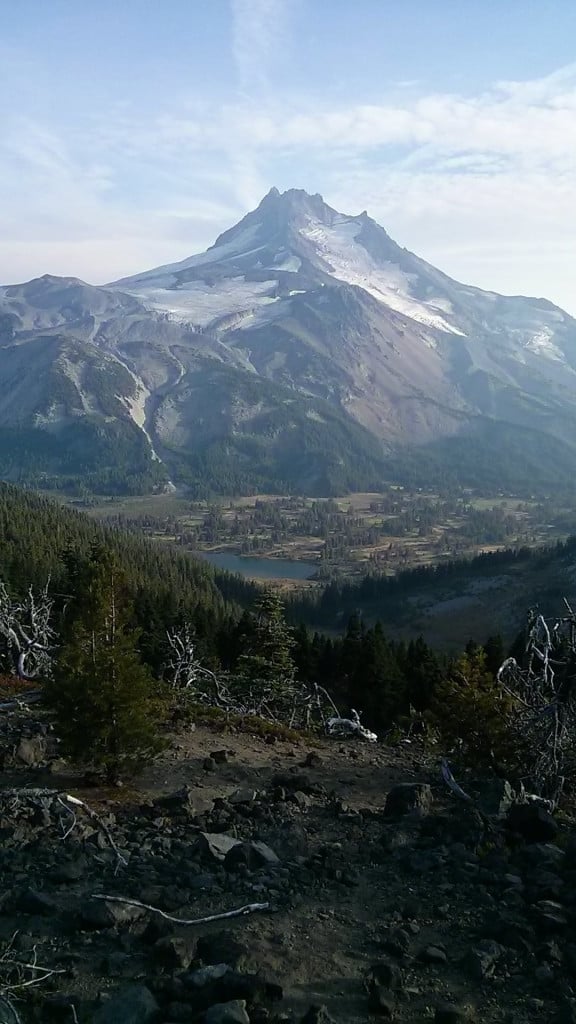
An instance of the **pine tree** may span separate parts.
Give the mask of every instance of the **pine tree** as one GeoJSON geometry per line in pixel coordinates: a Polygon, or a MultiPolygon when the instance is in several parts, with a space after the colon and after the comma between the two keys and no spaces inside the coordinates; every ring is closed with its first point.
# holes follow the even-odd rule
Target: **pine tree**
{"type": "Polygon", "coordinates": [[[73,613],[67,642],[61,649],[53,679],[45,689],[46,700],[55,712],[57,732],[61,740],[63,753],[73,761],[101,770],[110,782],[118,781],[123,772],[134,769],[162,747],[158,731],[160,716],[154,681],[137,650],[138,632],[129,626],[130,605],[126,599],[124,581],[115,564],[102,553],[94,551],[77,575],[79,586],[78,604],[73,613]]]}
{"type": "Polygon", "coordinates": [[[433,722],[437,725],[445,747],[449,749],[457,745],[468,762],[482,768],[495,767],[502,769],[518,765],[521,760],[522,742],[512,736],[508,724],[512,701],[497,685],[491,672],[487,669],[485,651],[471,641],[463,655],[453,663],[444,681],[437,686],[431,710],[433,722]]]}
{"type": "Polygon", "coordinates": [[[283,605],[279,595],[270,589],[266,589],[256,603],[250,626],[243,639],[243,650],[238,660],[237,669],[241,676],[252,682],[264,682],[274,687],[281,687],[294,679],[295,668],[291,650],[294,646],[293,631],[286,623],[283,605]]]}
{"type": "Polygon", "coordinates": [[[316,652],[313,647],[312,638],[307,626],[301,622],[294,630],[294,660],[298,677],[301,681],[316,682],[318,677],[316,652]]]}
{"type": "Polygon", "coordinates": [[[445,676],[445,672],[436,653],[426,643],[421,636],[415,640],[411,640],[399,660],[406,679],[407,687],[407,697],[409,704],[417,711],[427,710],[433,700],[437,688],[442,682],[445,676]]]}
{"type": "Polygon", "coordinates": [[[389,728],[399,712],[405,709],[406,704],[405,681],[399,666],[392,646],[384,635],[381,624],[377,623],[374,627],[364,633],[361,648],[351,681],[351,700],[363,716],[363,721],[374,728],[389,728]]]}
{"type": "Polygon", "coordinates": [[[486,657],[486,665],[489,671],[496,676],[506,656],[504,642],[501,634],[497,633],[488,637],[487,641],[484,645],[484,649],[486,657]]]}

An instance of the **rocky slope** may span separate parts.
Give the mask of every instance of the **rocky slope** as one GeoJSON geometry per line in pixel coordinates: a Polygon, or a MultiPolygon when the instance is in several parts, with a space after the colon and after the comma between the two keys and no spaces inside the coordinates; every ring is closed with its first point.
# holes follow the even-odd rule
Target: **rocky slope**
{"type": "MultiPolygon", "coordinates": [[[[140,460],[147,464],[147,487],[158,486],[171,477],[194,488],[202,483],[217,490],[295,490],[322,493],[374,487],[387,475],[429,483],[448,471],[464,482],[548,487],[573,475],[576,458],[576,321],[544,299],[505,297],[458,283],[395,243],[366,213],[351,217],[333,210],[317,195],[272,189],[259,205],[204,253],[96,289],[73,278],[45,278],[0,290],[0,428],[65,434],[64,451],[71,445],[65,431],[85,420],[100,428],[114,421],[122,439],[135,431],[140,437],[140,460]],[[79,375],[61,349],[79,345],[77,361],[104,362],[107,376],[116,376],[114,409],[102,402],[103,386],[79,375]],[[59,392],[76,391],[75,402],[61,403],[59,392]]],[[[109,472],[115,456],[106,453],[95,461],[109,472]]],[[[34,448],[34,434],[26,434],[26,448],[34,448]]],[[[66,456],[54,472],[66,472],[66,456]]]]}
{"type": "Polygon", "coordinates": [[[473,807],[456,800],[438,781],[437,764],[415,746],[395,749],[318,741],[311,746],[230,734],[219,737],[201,727],[176,736],[172,752],[147,770],[137,789],[119,793],[87,790],[55,760],[45,726],[12,721],[10,736],[3,730],[4,766],[1,797],[0,986],[15,978],[5,958],[41,965],[54,973],[39,987],[19,991],[17,1006],[22,1023],[68,1021],[233,1024],[357,1024],[376,1019],[443,1024],[534,1024],[543,1020],[569,1024],[575,1012],[576,912],[575,834],[569,818],[561,824],[538,807],[523,805],[510,812],[511,789],[502,783],[466,781],[476,799],[473,807]],[[97,809],[125,864],[120,861],[103,828],[77,808],[75,820],[53,793],[71,791],[97,809]],[[249,916],[191,926],[165,918],[194,919],[256,903],[270,905],[249,916]],[[158,909],[148,911],[98,896],[138,900],[158,909]],[[48,787],[52,793],[26,795],[30,787],[48,787]]]}

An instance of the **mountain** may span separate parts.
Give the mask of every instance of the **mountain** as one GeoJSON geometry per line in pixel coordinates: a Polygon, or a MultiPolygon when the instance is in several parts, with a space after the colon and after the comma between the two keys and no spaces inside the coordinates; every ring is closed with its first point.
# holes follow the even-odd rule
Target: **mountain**
{"type": "MultiPolygon", "coordinates": [[[[356,217],[339,214],[318,196],[294,189],[281,194],[273,188],[257,207],[201,254],[96,288],[72,278],[49,277],[0,290],[0,394],[0,430],[26,431],[26,449],[33,452],[36,436],[63,438],[60,462],[52,460],[52,477],[86,478],[88,486],[105,489],[127,473],[131,489],[166,486],[169,478],[196,491],[297,490],[318,493],[377,487],[386,475],[428,485],[450,477],[469,484],[532,490],[570,480],[576,466],[576,320],[544,299],[505,297],[456,282],[396,243],[365,211],[356,217]],[[87,426],[91,437],[78,441],[72,459],[64,454],[87,426]],[[81,467],[80,450],[93,456],[91,469],[81,467]]],[[[7,475],[6,459],[0,456],[0,472],[7,475]]]]}

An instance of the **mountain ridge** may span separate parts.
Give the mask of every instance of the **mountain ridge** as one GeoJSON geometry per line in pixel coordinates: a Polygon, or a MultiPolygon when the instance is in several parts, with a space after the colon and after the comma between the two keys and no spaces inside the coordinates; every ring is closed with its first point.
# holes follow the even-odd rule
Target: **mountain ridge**
{"type": "Polygon", "coordinates": [[[576,320],[547,300],[503,296],[457,282],[399,245],[365,211],[355,216],[338,213],[317,194],[272,188],[259,204],[203,253],[98,287],[48,274],[27,283],[0,288],[0,384],[5,395],[19,388],[26,397],[16,414],[7,399],[0,406],[0,427],[57,432],[85,420],[97,432],[138,433],[141,452],[151,471],[147,486],[167,486],[169,478],[194,490],[205,485],[221,491],[228,487],[309,490],[313,493],[354,486],[353,464],[366,466],[356,479],[358,489],[402,471],[403,461],[424,471],[427,451],[455,479],[469,483],[474,477],[473,455],[483,437],[507,480],[506,460],[516,459],[523,430],[532,455],[526,461],[525,486],[550,486],[550,446],[557,443],[560,467],[576,468],[576,320]],[[65,339],[76,344],[76,359],[97,367],[86,386],[79,370],[64,359],[65,339]],[[308,452],[307,465],[287,474],[282,450],[293,451],[296,436],[300,452],[308,452]],[[39,338],[53,338],[54,359],[38,378],[39,338]],[[50,392],[76,393],[64,407],[50,392]],[[331,444],[329,423],[339,445],[331,444]],[[48,423],[42,410],[52,408],[48,423]]]}

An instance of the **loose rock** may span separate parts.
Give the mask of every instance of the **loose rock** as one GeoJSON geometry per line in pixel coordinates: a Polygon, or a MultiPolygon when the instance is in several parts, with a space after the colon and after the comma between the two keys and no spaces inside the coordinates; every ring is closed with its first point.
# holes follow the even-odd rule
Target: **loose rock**
{"type": "Polygon", "coordinates": [[[421,817],[425,816],[430,810],[433,798],[431,788],[427,783],[402,783],[393,787],[387,795],[384,812],[386,817],[398,818],[408,814],[421,817]]]}
{"type": "Polygon", "coordinates": [[[250,1018],[246,1010],[246,1004],[245,1000],[235,1000],[230,1002],[222,1004],[216,1004],[209,1008],[204,1017],[205,1024],[250,1024],[250,1018]]]}
{"type": "Polygon", "coordinates": [[[92,1024],[146,1024],[155,1020],[158,1010],[158,1005],[149,989],[142,985],[132,985],[118,991],[111,996],[96,1012],[92,1018],[92,1024]]]}

